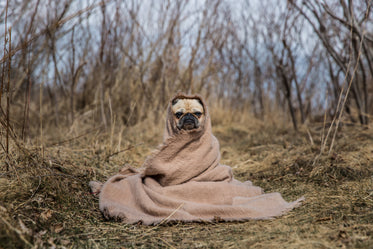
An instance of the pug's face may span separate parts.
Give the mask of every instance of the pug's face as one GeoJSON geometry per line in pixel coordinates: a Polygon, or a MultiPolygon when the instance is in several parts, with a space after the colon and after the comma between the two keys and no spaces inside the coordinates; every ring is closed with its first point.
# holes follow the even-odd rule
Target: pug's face
{"type": "Polygon", "coordinates": [[[180,99],[175,99],[172,103],[172,111],[174,115],[174,118],[177,124],[178,129],[190,130],[194,129],[199,128],[200,125],[204,115],[204,109],[202,103],[199,99],[190,99],[182,98],[180,99]]]}

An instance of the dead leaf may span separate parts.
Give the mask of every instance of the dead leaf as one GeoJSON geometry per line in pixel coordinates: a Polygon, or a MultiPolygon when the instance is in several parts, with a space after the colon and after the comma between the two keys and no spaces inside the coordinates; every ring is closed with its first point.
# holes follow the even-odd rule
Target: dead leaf
{"type": "Polygon", "coordinates": [[[1,206],[0,205],[0,210],[2,213],[6,213],[7,211],[7,209],[5,207],[1,206]]]}
{"type": "Polygon", "coordinates": [[[46,211],[42,212],[40,216],[43,221],[47,221],[48,219],[52,217],[53,211],[48,209],[49,210],[44,210],[46,211]]]}
{"type": "Polygon", "coordinates": [[[67,245],[71,243],[70,240],[66,239],[61,239],[63,240],[60,240],[61,245],[67,246],[67,245]]]}
{"type": "Polygon", "coordinates": [[[56,247],[55,243],[54,242],[55,239],[51,237],[51,239],[50,237],[47,241],[51,246],[50,247],[51,249],[55,249],[56,247]]]}
{"type": "Polygon", "coordinates": [[[59,224],[55,225],[53,228],[52,226],[52,231],[55,233],[60,233],[64,228],[63,224],[59,224]]]}
{"type": "Polygon", "coordinates": [[[37,237],[41,237],[47,233],[47,230],[41,230],[43,231],[39,231],[36,235],[37,237]]]}

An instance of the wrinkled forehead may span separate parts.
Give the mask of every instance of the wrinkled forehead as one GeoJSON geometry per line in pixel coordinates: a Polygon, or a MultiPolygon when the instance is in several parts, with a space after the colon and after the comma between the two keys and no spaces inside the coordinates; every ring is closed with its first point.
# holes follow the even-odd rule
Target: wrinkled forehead
{"type": "Polygon", "coordinates": [[[200,99],[193,99],[182,98],[178,99],[175,99],[172,103],[172,109],[174,113],[178,111],[185,112],[204,112],[204,109],[202,103],[200,99]]]}

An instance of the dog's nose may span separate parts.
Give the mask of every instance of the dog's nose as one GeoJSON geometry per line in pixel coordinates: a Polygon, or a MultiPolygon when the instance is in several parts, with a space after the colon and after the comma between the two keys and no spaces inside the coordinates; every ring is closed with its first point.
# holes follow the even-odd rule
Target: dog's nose
{"type": "Polygon", "coordinates": [[[194,121],[194,117],[191,113],[187,113],[184,117],[184,123],[190,123],[188,122],[193,123],[194,121]]]}

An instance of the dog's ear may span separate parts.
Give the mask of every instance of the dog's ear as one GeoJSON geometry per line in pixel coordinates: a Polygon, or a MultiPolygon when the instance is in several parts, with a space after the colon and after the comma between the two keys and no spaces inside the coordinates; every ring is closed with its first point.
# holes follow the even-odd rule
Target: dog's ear
{"type": "Polygon", "coordinates": [[[197,97],[198,102],[203,106],[202,100],[198,98],[197,97]]]}
{"type": "Polygon", "coordinates": [[[176,99],[172,100],[172,105],[175,105],[179,100],[177,97],[176,99]]]}

